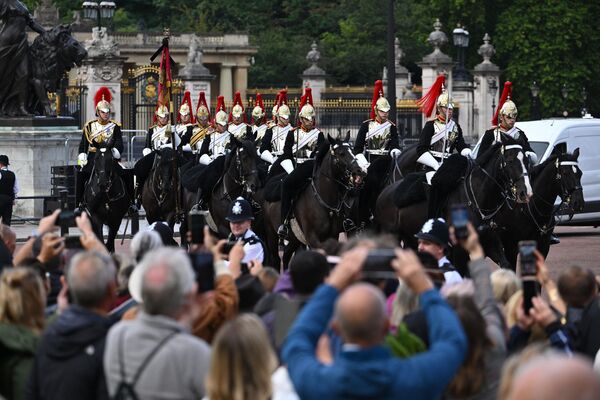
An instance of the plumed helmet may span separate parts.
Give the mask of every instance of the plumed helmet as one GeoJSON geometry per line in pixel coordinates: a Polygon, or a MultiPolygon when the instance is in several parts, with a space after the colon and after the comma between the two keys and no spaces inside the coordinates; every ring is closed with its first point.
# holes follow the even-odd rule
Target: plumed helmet
{"type": "Polygon", "coordinates": [[[159,105],[156,110],[155,113],[156,116],[162,118],[163,118],[169,115],[169,111],[167,107],[164,105],[159,105]]]}
{"type": "Polygon", "coordinates": [[[501,109],[500,110],[500,114],[503,115],[513,118],[517,118],[518,111],[515,103],[509,98],[503,104],[501,109]]]}
{"type": "Polygon", "coordinates": [[[229,116],[228,115],[225,111],[221,110],[219,111],[218,111],[215,117],[215,119],[216,123],[222,125],[222,126],[226,126],[228,123],[229,116]]]}
{"type": "Polygon", "coordinates": [[[200,118],[201,117],[207,117],[207,119],[210,115],[208,110],[206,106],[202,105],[200,105],[197,110],[197,111],[196,115],[200,118]]]}
{"type": "Polygon", "coordinates": [[[444,91],[439,95],[436,103],[438,107],[454,108],[453,100],[450,96],[448,92],[446,90],[442,90],[444,91]]]}
{"type": "Polygon", "coordinates": [[[96,110],[99,111],[106,112],[104,113],[110,112],[110,104],[112,100],[112,94],[108,87],[102,86],[96,93],[95,98],[94,96],[94,101],[96,105],[96,110]]]}
{"type": "Polygon", "coordinates": [[[244,116],[244,123],[246,119],[245,116],[243,103],[242,101],[240,92],[236,92],[234,96],[233,106],[231,112],[231,117],[234,118],[238,118],[244,116]]]}
{"type": "Polygon", "coordinates": [[[290,110],[287,104],[281,104],[277,109],[277,116],[282,118],[285,119],[289,119],[291,114],[290,110]]]}
{"type": "Polygon", "coordinates": [[[263,118],[265,114],[264,110],[259,106],[258,105],[254,107],[252,111],[252,117],[256,120],[263,118]]]}
{"type": "Polygon", "coordinates": [[[241,116],[242,116],[244,109],[243,111],[243,107],[237,104],[232,108],[232,112],[231,112],[233,117],[237,118],[241,116]]]}
{"type": "Polygon", "coordinates": [[[205,94],[202,90],[199,94],[199,96],[196,111],[196,116],[200,118],[201,119],[210,119],[210,111],[205,96],[205,94]]]}
{"type": "Polygon", "coordinates": [[[315,111],[314,107],[310,104],[305,104],[301,109],[299,113],[299,117],[305,118],[311,121],[314,119],[315,115],[315,111]]]}
{"type": "Polygon", "coordinates": [[[226,220],[230,222],[238,222],[243,221],[254,220],[252,208],[249,202],[242,197],[239,197],[230,203],[226,220]]]}
{"type": "Polygon", "coordinates": [[[190,114],[190,108],[188,104],[185,103],[181,105],[179,109],[179,114],[183,116],[186,116],[190,114]]]}
{"type": "Polygon", "coordinates": [[[385,97],[380,97],[376,102],[375,108],[380,111],[385,112],[390,112],[388,111],[392,108],[391,107],[388,101],[385,97]]]}

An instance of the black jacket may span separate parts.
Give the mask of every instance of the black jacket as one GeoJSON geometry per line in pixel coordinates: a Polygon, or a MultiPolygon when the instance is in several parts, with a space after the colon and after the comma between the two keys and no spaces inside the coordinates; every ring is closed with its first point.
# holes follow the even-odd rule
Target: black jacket
{"type": "MultiPolygon", "coordinates": [[[[363,121],[358,131],[353,151],[355,155],[356,154],[363,153],[366,147],[368,149],[370,148],[370,144],[368,139],[366,138],[368,133],[369,123],[373,120],[369,119],[370,120],[363,121]]],[[[399,147],[399,138],[396,125],[390,121],[391,125],[389,131],[389,135],[384,142],[386,143],[385,150],[391,150],[399,147]]]]}
{"type": "Polygon", "coordinates": [[[56,321],[47,328],[40,342],[26,390],[26,399],[108,399],[103,369],[103,356],[105,345],[105,339],[110,326],[109,320],[79,306],[73,305],[60,315],[56,321]]]}

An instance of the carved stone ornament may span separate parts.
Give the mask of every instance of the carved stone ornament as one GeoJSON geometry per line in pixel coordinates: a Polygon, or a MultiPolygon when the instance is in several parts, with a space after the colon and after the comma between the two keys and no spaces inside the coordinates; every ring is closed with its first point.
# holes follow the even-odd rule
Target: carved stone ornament
{"type": "Polygon", "coordinates": [[[307,53],[306,58],[311,64],[311,66],[303,72],[303,75],[325,75],[325,71],[316,65],[321,57],[321,55],[318,49],[317,43],[314,40],[311,46],[311,50],[307,53]]]}
{"type": "Polygon", "coordinates": [[[484,44],[483,44],[479,47],[478,54],[483,57],[483,63],[488,63],[492,62],[490,60],[496,52],[494,47],[491,43],[490,45],[491,38],[487,32],[484,36],[483,41],[484,39],[484,44]]]}
{"type": "Polygon", "coordinates": [[[108,33],[106,27],[94,27],[92,30],[92,38],[84,43],[85,44],[89,57],[112,57],[119,56],[120,52],[118,45],[112,37],[108,33]]]}

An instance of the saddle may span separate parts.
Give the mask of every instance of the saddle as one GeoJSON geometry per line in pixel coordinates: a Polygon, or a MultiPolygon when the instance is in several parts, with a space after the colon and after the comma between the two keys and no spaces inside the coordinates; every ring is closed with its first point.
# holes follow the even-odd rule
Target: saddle
{"type": "Polygon", "coordinates": [[[400,181],[393,194],[393,200],[395,205],[399,208],[405,207],[425,201],[427,197],[424,185],[426,181],[425,172],[413,172],[415,173],[410,173],[401,181],[400,181]]]}
{"type": "Polygon", "coordinates": [[[449,193],[457,187],[465,176],[469,169],[470,164],[469,159],[458,154],[452,154],[442,164],[433,177],[431,185],[443,193],[449,193]]]}

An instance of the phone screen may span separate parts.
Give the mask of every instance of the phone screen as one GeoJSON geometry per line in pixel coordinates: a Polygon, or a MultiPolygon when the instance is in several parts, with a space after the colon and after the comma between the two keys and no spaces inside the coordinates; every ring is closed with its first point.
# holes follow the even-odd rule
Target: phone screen
{"type": "Polygon", "coordinates": [[[468,236],[468,232],[467,228],[469,221],[469,213],[468,209],[466,205],[459,204],[451,206],[451,215],[452,225],[454,226],[457,239],[466,239],[468,236]]]}
{"type": "Polygon", "coordinates": [[[199,293],[203,293],[214,290],[214,277],[215,273],[214,271],[213,256],[211,253],[201,252],[196,253],[189,253],[189,257],[191,261],[195,274],[199,293]]]}
{"type": "Polygon", "coordinates": [[[537,272],[536,265],[536,261],[534,252],[537,246],[537,241],[520,241],[519,244],[520,264],[522,276],[535,276],[537,272]]]}

